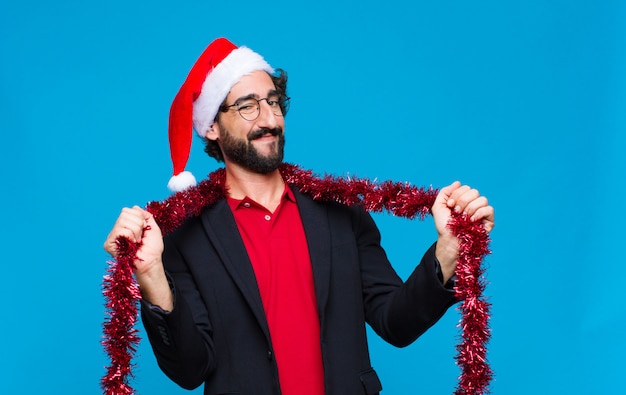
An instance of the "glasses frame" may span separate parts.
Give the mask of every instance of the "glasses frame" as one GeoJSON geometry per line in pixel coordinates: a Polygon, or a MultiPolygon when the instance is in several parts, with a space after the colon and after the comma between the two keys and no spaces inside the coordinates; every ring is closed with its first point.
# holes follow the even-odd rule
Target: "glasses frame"
{"type": "MultiPolygon", "coordinates": [[[[235,108],[239,114],[244,120],[249,121],[253,121],[259,118],[261,112],[260,108],[261,106],[260,102],[264,100],[271,107],[269,103],[269,97],[261,98],[257,99],[253,97],[249,97],[243,100],[255,100],[257,103],[257,109],[256,116],[250,119],[243,115],[239,107],[242,103],[236,102],[231,105],[224,105],[220,110],[223,112],[228,112],[231,108],[235,108]]],[[[272,113],[276,116],[284,117],[289,109],[290,97],[280,98],[277,100],[280,110],[280,114],[276,114],[272,109],[272,113]]]]}

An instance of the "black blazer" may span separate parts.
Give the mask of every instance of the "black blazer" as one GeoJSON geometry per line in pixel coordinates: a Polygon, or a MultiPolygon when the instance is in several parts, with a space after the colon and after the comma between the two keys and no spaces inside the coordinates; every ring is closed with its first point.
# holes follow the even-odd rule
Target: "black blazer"
{"type": "MultiPolygon", "coordinates": [[[[187,221],[173,233],[165,237],[164,263],[175,297],[174,308],[171,313],[165,313],[157,307],[142,301],[142,320],[160,367],[175,382],[189,390],[205,383],[204,394],[257,394],[261,395],[280,394],[277,366],[274,359],[271,339],[254,273],[232,213],[226,201],[221,200],[198,216],[187,221]]],[[[360,208],[316,201],[294,190],[305,231],[310,252],[321,327],[321,344],[324,367],[326,395],[341,395],[376,394],[383,388],[370,364],[365,327],[365,321],[385,340],[399,348],[408,345],[437,321],[456,300],[452,290],[444,288],[436,273],[438,265],[434,256],[434,246],[428,250],[411,276],[403,283],[391,266],[380,244],[380,234],[370,215],[360,208]]]]}

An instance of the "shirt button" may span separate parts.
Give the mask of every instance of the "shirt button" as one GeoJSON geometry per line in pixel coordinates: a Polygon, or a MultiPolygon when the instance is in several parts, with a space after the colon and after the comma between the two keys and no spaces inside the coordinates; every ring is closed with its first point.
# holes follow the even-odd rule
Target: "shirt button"
{"type": "Polygon", "coordinates": [[[251,206],[249,202],[245,202],[243,205],[244,207],[249,208],[251,206]]]}
{"type": "Polygon", "coordinates": [[[268,221],[272,218],[271,217],[270,215],[265,215],[264,219],[268,221]]]}

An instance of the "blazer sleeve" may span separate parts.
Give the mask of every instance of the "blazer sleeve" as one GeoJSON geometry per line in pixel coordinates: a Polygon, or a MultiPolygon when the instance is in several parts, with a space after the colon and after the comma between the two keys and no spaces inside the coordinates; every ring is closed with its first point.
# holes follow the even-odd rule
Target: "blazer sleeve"
{"type": "Polygon", "coordinates": [[[211,336],[211,327],[206,310],[191,275],[182,256],[178,251],[176,245],[166,237],[163,260],[168,263],[166,267],[168,277],[174,296],[174,307],[171,312],[166,312],[159,307],[142,301],[141,308],[142,321],[158,363],[163,372],[173,381],[185,389],[193,389],[201,385],[215,366],[215,361],[211,336]],[[180,292],[181,288],[185,288],[185,295],[180,292]],[[194,306],[192,310],[190,303],[194,306]]]}
{"type": "Polygon", "coordinates": [[[380,232],[369,214],[359,208],[356,215],[355,229],[359,254],[366,319],[375,332],[389,343],[398,347],[408,346],[440,319],[450,306],[457,302],[454,291],[444,286],[438,274],[439,264],[435,256],[435,243],[426,251],[419,264],[405,282],[401,280],[391,265],[380,243],[381,239],[380,232]]]}

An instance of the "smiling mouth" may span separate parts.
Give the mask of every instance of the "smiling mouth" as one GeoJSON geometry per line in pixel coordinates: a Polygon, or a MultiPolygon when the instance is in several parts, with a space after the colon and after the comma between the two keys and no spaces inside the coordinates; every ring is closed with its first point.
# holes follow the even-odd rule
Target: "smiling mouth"
{"type": "Polygon", "coordinates": [[[253,132],[248,136],[248,140],[251,141],[265,137],[269,136],[273,136],[273,137],[277,136],[281,133],[281,129],[280,128],[277,128],[273,129],[261,129],[253,132]]]}

